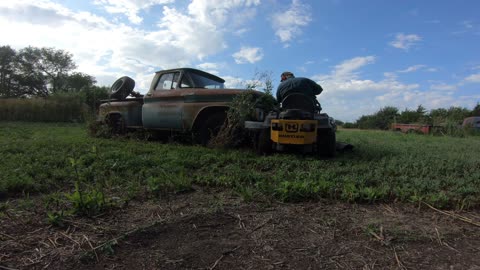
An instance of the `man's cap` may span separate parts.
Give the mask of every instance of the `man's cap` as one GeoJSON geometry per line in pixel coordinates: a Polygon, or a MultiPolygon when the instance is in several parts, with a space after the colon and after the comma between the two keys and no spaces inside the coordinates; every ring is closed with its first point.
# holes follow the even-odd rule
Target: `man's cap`
{"type": "Polygon", "coordinates": [[[294,77],[294,74],[292,72],[286,71],[282,73],[281,76],[290,77],[288,76],[294,77]]]}
{"type": "Polygon", "coordinates": [[[295,78],[294,74],[292,72],[286,71],[282,73],[281,76],[281,82],[282,82],[290,78],[295,78]]]}

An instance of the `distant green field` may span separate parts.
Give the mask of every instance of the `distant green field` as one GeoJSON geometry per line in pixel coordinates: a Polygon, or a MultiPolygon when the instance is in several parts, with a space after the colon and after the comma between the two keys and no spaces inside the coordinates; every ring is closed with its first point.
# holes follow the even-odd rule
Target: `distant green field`
{"type": "Polygon", "coordinates": [[[131,139],[102,139],[89,137],[83,124],[52,124],[0,122],[0,199],[37,194],[54,194],[72,193],[75,186],[91,190],[100,190],[108,197],[114,196],[126,200],[140,196],[161,196],[162,194],[189,190],[194,185],[227,187],[247,200],[254,200],[256,196],[265,196],[284,201],[301,201],[325,198],[356,202],[391,202],[396,200],[415,203],[426,202],[438,207],[457,208],[468,208],[480,205],[480,137],[457,138],[399,134],[391,132],[339,130],[336,139],[353,144],[355,148],[353,152],[340,154],[334,159],[322,160],[315,157],[287,154],[277,154],[265,157],[256,155],[253,151],[210,149],[198,146],[139,141],[131,139]]]}

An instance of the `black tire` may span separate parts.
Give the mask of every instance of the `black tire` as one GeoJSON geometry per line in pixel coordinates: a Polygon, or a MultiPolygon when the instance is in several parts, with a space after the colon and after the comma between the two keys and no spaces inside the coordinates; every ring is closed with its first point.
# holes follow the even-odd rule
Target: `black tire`
{"type": "Polygon", "coordinates": [[[112,134],[117,135],[122,135],[126,133],[126,127],[125,122],[122,116],[117,114],[111,114],[113,115],[109,115],[107,119],[107,123],[110,128],[112,134]]]}
{"type": "Polygon", "coordinates": [[[271,132],[270,128],[264,128],[259,132],[256,144],[256,150],[257,154],[262,155],[267,154],[265,155],[271,154],[273,150],[272,149],[271,132]]]}
{"type": "Polygon", "coordinates": [[[200,127],[199,137],[201,145],[206,146],[208,145],[211,139],[217,135],[220,130],[226,119],[226,117],[225,113],[217,113],[208,117],[204,124],[200,127]]]}
{"type": "Polygon", "coordinates": [[[332,129],[328,129],[326,130],[318,130],[317,139],[317,153],[322,157],[332,158],[335,156],[336,152],[336,135],[334,130],[332,129]]]}
{"type": "Polygon", "coordinates": [[[135,86],[135,81],[131,78],[127,76],[125,76],[116,80],[113,84],[110,90],[110,97],[116,99],[125,99],[133,90],[135,86]]]}

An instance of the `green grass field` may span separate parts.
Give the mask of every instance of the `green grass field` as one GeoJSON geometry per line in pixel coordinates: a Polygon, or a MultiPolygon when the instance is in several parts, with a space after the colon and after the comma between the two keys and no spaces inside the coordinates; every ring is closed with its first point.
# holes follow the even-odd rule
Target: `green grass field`
{"type": "Polygon", "coordinates": [[[165,194],[191,190],[195,185],[225,187],[247,200],[254,200],[256,196],[273,198],[283,201],[302,201],[322,198],[358,202],[385,202],[400,201],[416,203],[425,202],[437,207],[463,209],[480,205],[480,137],[459,138],[400,134],[391,132],[373,131],[339,130],[336,139],[355,145],[354,152],[340,154],[334,159],[324,160],[311,156],[283,154],[261,157],[248,150],[233,150],[211,149],[198,146],[141,141],[130,139],[103,139],[88,137],[85,125],[0,122],[0,199],[22,196],[65,194],[74,204],[79,193],[82,201],[109,201],[112,197],[127,201],[142,196],[161,196],[165,194]]]}

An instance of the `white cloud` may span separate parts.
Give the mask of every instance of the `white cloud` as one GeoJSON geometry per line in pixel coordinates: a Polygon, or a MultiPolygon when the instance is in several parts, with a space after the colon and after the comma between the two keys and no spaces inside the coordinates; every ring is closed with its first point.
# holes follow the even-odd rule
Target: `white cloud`
{"type": "Polygon", "coordinates": [[[228,88],[237,88],[241,89],[245,88],[245,80],[242,79],[237,77],[229,76],[224,76],[222,77],[225,81],[225,87],[228,88]]]}
{"type": "Polygon", "coordinates": [[[213,74],[218,75],[220,74],[219,70],[222,69],[224,69],[226,65],[225,63],[219,63],[207,62],[203,62],[205,63],[198,64],[197,67],[198,68],[202,70],[213,74]]]}
{"type": "Polygon", "coordinates": [[[234,35],[238,36],[242,36],[246,33],[250,31],[250,30],[246,28],[243,28],[239,29],[233,32],[234,35]]]}
{"type": "MultiPolygon", "coordinates": [[[[78,67],[78,71],[84,72],[96,77],[99,85],[111,85],[117,77],[125,75],[134,76],[137,81],[137,91],[145,92],[155,70],[191,65],[195,61],[220,52],[227,47],[223,37],[230,19],[228,12],[235,13],[244,6],[248,7],[258,4],[258,1],[231,1],[231,10],[228,5],[224,10],[225,24],[212,24],[208,21],[203,20],[204,16],[197,12],[193,14],[184,14],[175,9],[164,6],[156,27],[150,30],[146,30],[130,27],[120,22],[114,23],[102,17],[86,12],[75,12],[61,5],[48,0],[19,0],[0,3],[0,44],[8,44],[17,49],[29,46],[42,47],[53,47],[71,52],[78,67]]],[[[160,1],[127,1],[135,4],[141,9],[153,3],[160,3],[160,1]]],[[[261,54],[248,55],[247,61],[257,61],[261,54]]],[[[195,0],[190,4],[205,2],[195,0]]]]}
{"type": "Polygon", "coordinates": [[[464,28],[468,29],[472,29],[474,27],[472,21],[466,20],[464,21],[462,21],[461,24],[464,28]]]}
{"type": "Polygon", "coordinates": [[[205,62],[205,63],[198,64],[197,66],[202,69],[214,69],[214,70],[218,69],[219,65],[218,63],[205,62]]]}
{"type": "Polygon", "coordinates": [[[451,85],[443,83],[440,83],[436,84],[432,84],[430,87],[431,90],[448,91],[453,91],[457,90],[457,85],[451,85]]]}
{"type": "Polygon", "coordinates": [[[384,80],[376,81],[368,79],[361,79],[358,70],[367,65],[374,63],[376,57],[372,56],[366,56],[364,57],[356,57],[345,61],[335,66],[331,74],[327,75],[319,75],[313,76],[313,79],[319,81],[320,84],[325,86],[326,92],[330,91],[343,92],[347,93],[350,92],[357,92],[373,90],[381,91],[392,90],[398,91],[405,90],[410,90],[418,88],[419,84],[411,84],[407,85],[400,83],[397,79],[395,74],[387,72],[384,75],[384,80]]]}
{"type": "Polygon", "coordinates": [[[216,26],[201,22],[197,18],[182,14],[176,10],[164,6],[163,17],[158,26],[162,30],[152,33],[152,41],[161,44],[170,44],[176,50],[183,50],[187,51],[189,55],[196,55],[198,59],[202,59],[204,57],[215,53],[227,47],[223,40],[223,34],[216,26]]]}
{"type": "Polygon", "coordinates": [[[373,113],[382,107],[382,104],[386,104],[391,105],[397,101],[389,99],[388,94],[391,94],[393,99],[393,94],[410,92],[415,91],[420,87],[418,84],[405,84],[399,81],[395,72],[385,72],[383,78],[379,80],[366,79],[361,77],[361,69],[374,63],[377,57],[373,56],[363,56],[346,60],[333,67],[331,74],[323,75],[322,74],[311,77],[315,80],[322,86],[324,90],[322,94],[318,96],[319,101],[326,112],[330,115],[341,120],[352,121],[356,120],[359,116],[373,113]]]}
{"type": "Polygon", "coordinates": [[[473,74],[469,76],[467,76],[464,80],[465,82],[470,83],[480,83],[480,73],[476,73],[478,74],[473,74]]]}
{"type": "Polygon", "coordinates": [[[417,43],[423,39],[418,35],[414,34],[408,34],[406,35],[402,33],[398,33],[397,35],[396,33],[395,39],[389,43],[393,47],[407,51],[417,43]]]}
{"type": "Polygon", "coordinates": [[[394,72],[384,72],[383,74],[385,78],[385,79],[392,80],[396,80],[398,77],[396,73],[394,72]]]}
{"type": "Polygon", "coordinates": [[[334,72],[334,76],[337,77],[352,77],[354,71],[355,71],[366,65],[373,63],[374,63],[375,59],[376,59],[375,56],[366,56],[364,57],[356,57],[345,61],[340,64],[335,66],[334,72]]]}
{"type": "Polygon", "coordinates": [[[409,73],[417,71],[426,67],[425,65],[413,65],[415,66],[411,66],[403,70],[398,71],[398,72],[403,73],[409,73]]]}
{"type": "Polygon", "coordinates": [[[276,13],[272,16],[272,26],[275,31],[275,35],[279,37],[281,42],[289,42],[295,37],[301,34],[301,27],[305,27],[312,21],[311,12],[311,8],[309,5],[301,3],[301,0],[292,0],[292,2],[288,9],[282,12],[276,13]]]}
{"type": "MultiPolygon", "coordinates": [[[[365,78],[360,73],[361,69],[375,62],[375,57],[371,56],[366,56],[362,57],[356,57],[345,61],[333,67],[330,74],[324,75],[320,74],[312,77],[315,80],[322,86],[324,90],[322,94],[317,97],[322,106],[324,112],[337,119],[345,121],[354,121],[363,115],[373,114],[383,107],[388,106],[393,106],[402,110],[406,108],[410,109],[414,109],[420,104],[428,109],[443,108],[447,108],[452,106],[473,107],[480,98],[480,95],[459,95],[458,83],[452,85],[441,82],[431,81],[430,89],[424,89],[418,84],[407,84],[400,81],[397,76],[398,72],[384,72],[382,79],[376,80],[365,78]]],[[[480,82],[480,74],[474,74],[467,77],[462,81],[480,82]]],[[[419,69],[417,65],[406,69],[410,72],[419,69]]]]}
{"type": "Polygon", "coordinates": [[[94,4],[101,6],[109,13],[116,14],[125,14],[130,21],[135,24],[139,24],[144,20],[137,14],[142,10],[147,9],[153,6],[167,4],[172,3],[176,0],[93,0],[94,4]]]}
{"type": "Polygon", "coordinates": [[[252,64],[259,61],[263,58],[263,53],[261,48],[255,47],[242,47],[240,50],[232,55],[234,58],[236,63],[239,64],[252,63],[252,64]]]}
{"type": "Polygon", "coordinates": [[[254,7],[260,4],[260,0],[193,0],[188,7],[188,12],[197,19],[201,23],[213,25],[224,25],[229,21],[238,26],[243,24],[247,20],[251,19],[256,13],[254,7]]]}

